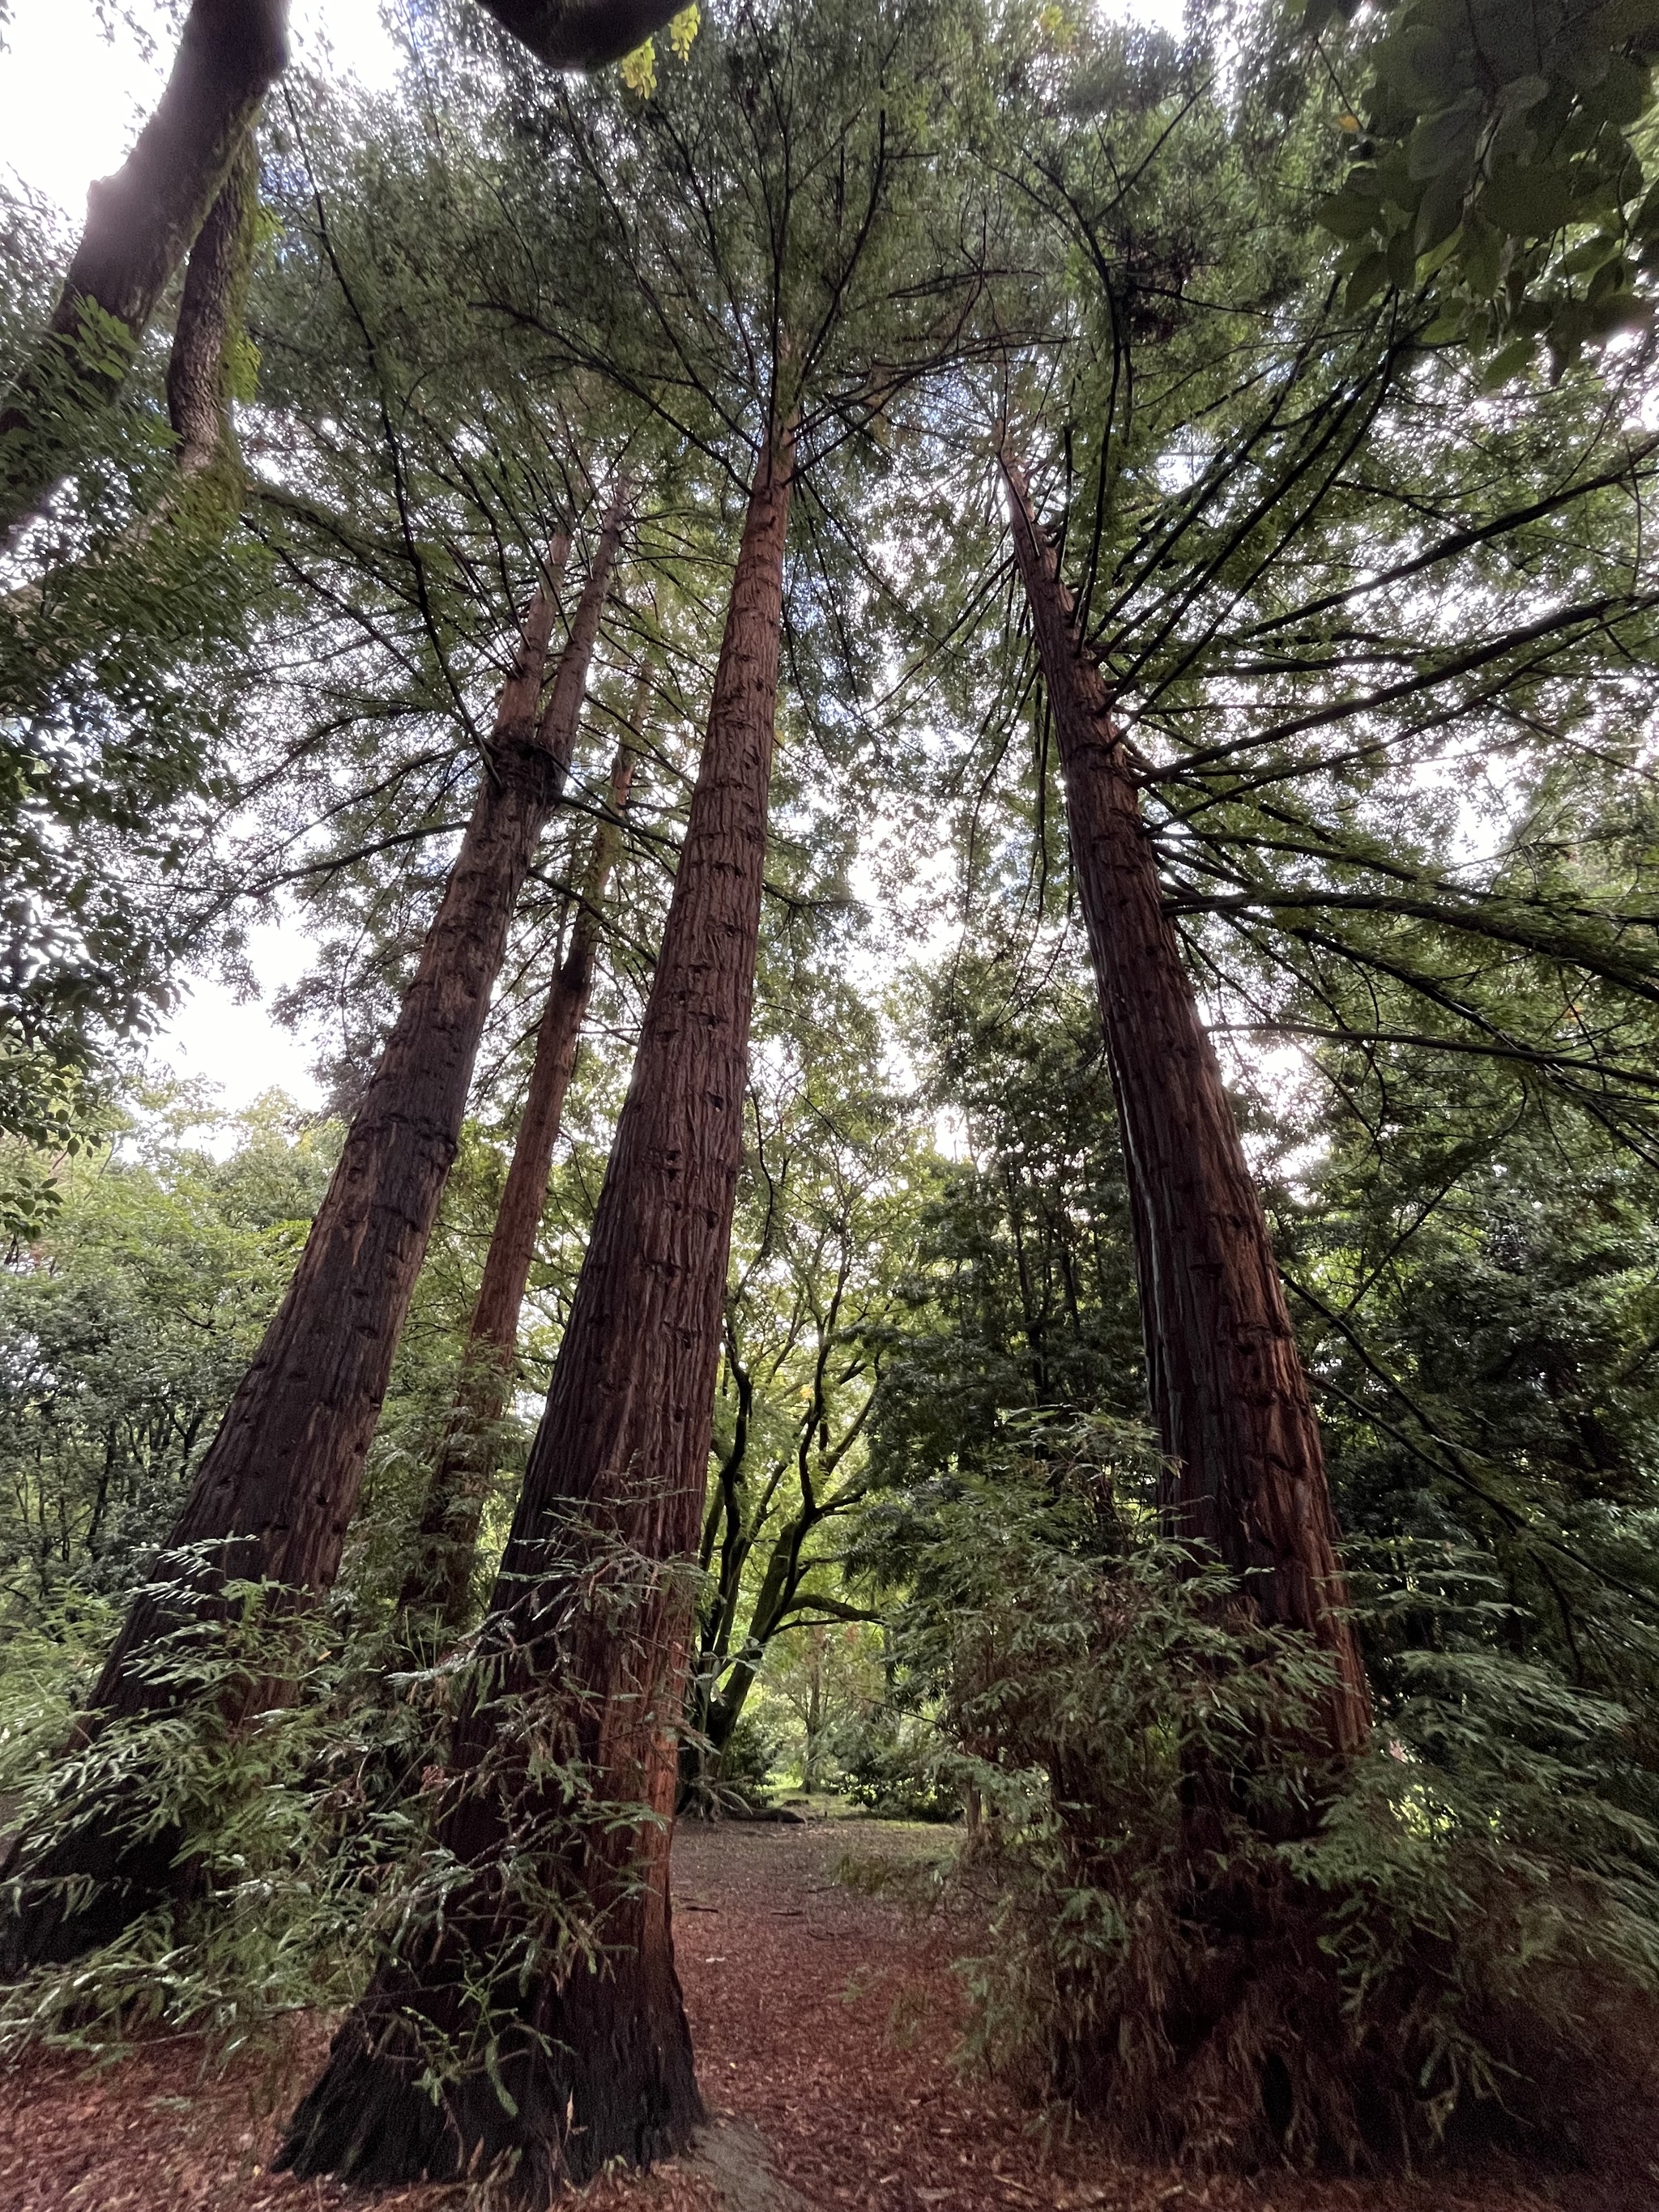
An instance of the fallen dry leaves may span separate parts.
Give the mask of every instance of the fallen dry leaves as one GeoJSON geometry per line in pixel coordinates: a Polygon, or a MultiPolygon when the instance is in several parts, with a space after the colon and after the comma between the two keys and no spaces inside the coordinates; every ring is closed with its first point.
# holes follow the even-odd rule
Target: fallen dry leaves
{"type": "MultiPolygon", "coordinates": [[[[1439,2177],[1419,2184],[1190,2177],[1166,2168],[1125,2167],[1085,2140],[1045,2135],[1006,2094],[952,2065],[962,2014],[942,1946],[920,1935],[895,1903],[846,1889],[830,1877],[844,1851],[867,1857],[915,1850],[914,1834],[864,1822],[796,1827],[733,1826],[685,1828],[676,1843],[677,1947],[708,2104],[730,2120],[720,2157],[598,2185],[581,2197],[582,2212],[757,2212],[805,2205],[816,2212],[1654,2212],[1655,2185],[1632,2178],[1629,2193],[1557,2179],[1439,2177]]],[[[309,2022],[275,2058],[205,2077],[194,2044],[158,2041],[102,2072],[64,2059],[35,2060],[10,2075],[0,2109],[0,2212],[461,2212],[467,2192],[448,2186],[368,2192],[271,2176],[264,2168],[277,2126],[322,2056],[327,2027],[309,2022]]]]}

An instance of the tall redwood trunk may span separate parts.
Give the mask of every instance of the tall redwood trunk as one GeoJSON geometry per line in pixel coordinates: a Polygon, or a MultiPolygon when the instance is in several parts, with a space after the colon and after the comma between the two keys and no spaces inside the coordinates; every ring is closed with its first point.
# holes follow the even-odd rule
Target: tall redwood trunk
{"type": "Polygon", "coordinates": [[[516,2159],[515,2193],[538,2205],[562,2178],[584,2181],[613,2157],[640,2165],[680,2148],[702,2112],[672,1943],[667,1867],[680,1717],[743,1115],[777,679],[792,441],[785,434],[758,467],[738,562],[703,751],[659,965],[593,1228],[462,1715],[453,1735],[438,1839],[468,1871],[437,1925],[379,1970],[292,2122],[278,2162],[297,2172],[380,2184],[455,2175],[516,2159]],[[497,1960],[511,1963],[497,1984],[485,2060],[473,1988],[497,1960]],[[593,1971],[559,1938],[571,1921],[593,1923],[604,1957],[593,1971]],[[435,2103],[420,2084],[426,2053],[448,2070],[435,2103]]]}
{"type": "MultiPolygon", "coordinates": [[[[404,1319],[458,1142],[476,1051],[515,902],[567,769],[622,521],[613,507],[540,726],[535,713],[554,610],[550,587],[538,589],[499,709],[485,771],[455,865],[384,1054],[357,1113],[292,1281],[198,1472],[191,1493],[108,1655],[82,1728],[167,1706],[177,1695],[149,1677],[144,1664],[171,1630],[223,1617],[227,1580],[264,1580],[302,1591],[327,1588],[336,1574],[404,1319]]],[[[172,1867],[183,1839],[173,1829],[134,1841],[112,1804],[49,1850],[32,1856],[27,1835],[15,1842],[3,1871],[23,1877],[23,1907],[0,1931],[0,1967],[70,1958],[112,1936],[176,1884],[172,1867]],[[92,1891],[70,1909],[65,1878],[89,1877],[92,1891]]]]}
{"type": "Polygon", "coordinates": [[[495,1461],[495,1441],[513,1386],[520,1311],[532,1267],[568,1089],[592,987],[603,906],[617,854],[637,757],[634,745],[623,743],[612,763],[607,813],[594,832],[578,890],[578,909],[568,947],[543,1009],[523,1113],[472,1315],[447,1433],[431,1477],[398,1608],[416,1629],[436,1627],[440,1641],[451,1642],[465,1624],[482,1514],[495,1461]]]}
{"type": "Polygon", "coordinates": [[[1261,1619],[1310,1632],[1331,1657],[1339,1682],[1323,1719],[1332,1749],[1355,1749],[1370,1730],[1370,1701],[1363,1663],[1351,1625],[1320,1433],[1260,1202],[1161,891],[1154,854],[1103,679],[1081,641],[1054,550],[1036,522],[1019,471],[1004,453],[1015,549],[1056,728],[1073,861],[1095,969],[1129,1182],[1151,1400],[1169,1468],[1161,1499],[1166,1528],[1181,1540],[1206,1547],[1238,1574],[1261,1619]]]}

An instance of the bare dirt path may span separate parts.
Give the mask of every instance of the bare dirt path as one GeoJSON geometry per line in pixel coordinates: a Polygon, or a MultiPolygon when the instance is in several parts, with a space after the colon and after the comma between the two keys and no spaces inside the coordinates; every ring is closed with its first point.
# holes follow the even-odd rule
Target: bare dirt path
{"type": "MultiPolygon", "coordinates": [[[[918,1934],[896,1904],[837,1884],[832,1874],[842,1856],[890,1859],[933,1848],[926,1834],[860,1821],[799,1826],[684,1827],[676,1844],[677,1947],[713,2129],[696,2159],[588,2191],[581,2212],[1659,2212],[1659,2180],[1650,2174],[1595,2189],[1562,2179],[1466,2181],[1442,2175],[1418,2184],[1195,2178],[1169,2168],[1125,2168],[1085,2139],[1054,2140],[998,2088],[953,2066],[962,2010],[944,1945],[918,1934]]],[[[465,2191],[425,2187],[376,2194],[270,2176],[264,2169],[277,2126],[322,2053],[326,2024],[308,2022],[279,2057],[204,2080],[195,2045],[157,2043],[100,2074],[66,2060],[37,2061],[0,2081],[0,2212],[459,2212],[465,2191]]]]}

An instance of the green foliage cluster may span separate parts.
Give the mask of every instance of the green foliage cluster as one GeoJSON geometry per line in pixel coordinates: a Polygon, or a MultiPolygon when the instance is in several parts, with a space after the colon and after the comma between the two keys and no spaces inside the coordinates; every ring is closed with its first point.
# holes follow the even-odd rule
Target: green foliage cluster
{"type": "MultiPolygon", "coordinates": [[[[614,1850],[617,1832],[653,1824],[650,1808],[609,1798],[572,1747],[579,1713],[556,1685],[536,1698],[502,1687],[501,1659],[484,1638],[433,1668],[412,1668],[384,1629],[355,1620],[349,1603],[296,1613],[268,1584],[235,1585],[227,1622],[176,1629],[142,1662],[156,1709],[64,1742],[70,1705],[15,1675],[0,1682],[0,1785],[27,1845],[8,1865],[8,1887],[43,1903],[75,1878],[54,1872],[54,1853],[89,1822],[102,1845],[155,1841],[172,1858],[179,1892],[73,1962],[35,1967],[0,1991],[0,2062],[40,2046],[116,2055],[158,2029],[198,2036],[210,2063],[278,2045],[295,2019],[354,2001],[379,1958],[453,1938],[471,1913],[513,1925],[514,1939],[475,1945],[476,1972],[448,2024],[402,2022],[430,2083],[481,2068],[494,2078],[522,2042],[521,1999],[544,1977],[603,1970],[610,1916],[634,1893],[624,1878],[601,1904],[568,1877],[590,1841],[614,1850]],[[498,1800],[505,1790],[514,1808],[509,1832],[483,1871],[444,1841],[438,1823],[471,1796],[498,1800]],[[442,1765],[452,1719],[465,1705],[497,1747],[478,1768],[455,1778],[442,1765]]],[[[625,1577],[654,1571],[647,1562],[590,1555],[583,1560],[621,1610],[625,1577]]]]}
{"type": "Polygon", "coordinates": [[[283,1291],[331,1166],[337,1131],[301,1127],[291,1104],[276,1093],[224,1122],[200,1098],[176,1087],[141,1097],[95,1144],[57,1170],[57,1203],[41,1235],[0,1273],[0,1575],[8,1632],[0,1671],[10,1672],[20,1624],[40,1620],[72,1598],[120,1604],[143,1574],[149,1549],[166,1530],[223,1407],[283,1291]]]}
{"type": "MultiPolygon", "coordinates": [[[[77,403],[70,481],[0,554],[0,901],[7,951],[0,969],[0,1047],[10,1067],[38,1067],[45,1091],[0,1085],[0,1130],[34,1140],[59,1070],[107,1066],[123,1041],[150,1033],[170,1006],[179,967],[212,935],[225,884],[210,839],[235,783],[229,757],[259,622],[272,606],[276,586],[262,549],[233,530],[240,487],[222,469],[181,479],[161,394],[165,349],[154,342],[141,348],[118,404],[89,416],[77,403]]],[[[28,357],[51,295],[64,244],[56,224],[25,191],[0,191],[0,386],[8,388],[28,357]]],[[[127,331],[89,309],[76,351],[52,372],[66,380],[123,368],[134,349],[127,331]]]]}
{"type": "Polygon", "coordinates": [[[1103,1479],[1111,1436],[1013,1468],[944,1510],[921,1560],[924,1596],[911,1610],[907,1656],[940,1686],[949,1770],[976,1791],[985,1812],[951,1878],[988,1916],[989,1950],[963,1965],[975,2006],[974,2049],[999,2070],[1090,2111],[1136,2150],[1209,2160],[1361,2162],[1496,2136],[1569,2161],[1618,2135],[1620,2094],[1638,2091],[1659,1994],[1659,1830],[1650,1784],[1631,1803],[1630,1714],[1541,1667],[1503,1657],[1477,1634],[1483,1599],[1443,1553],[1413,1566],[1411,1601],[1437,1614],[1441,1648],[1416,1654],[1382,1706],[1374,1751],[1333,1774],[1306,1747],[1323,1663],[1293,1636],[1253,1626],[1237,1584],[1160,1544],[1103,1479]]]}
{"type": "Polygon", "coordinates": [[[1449,1085],[1435,1069],[1397,1070],[1382,1143],[1347,1129],[1334,1145],[1287,1236],[1286,1268],[1306,1322],[1310,1369],[1323,1401],[1334,1471],[1347,1526],[1355,1536],[1477,1546],[1515,1609],[1502,1641],[1633,1708],[1647,1744],[1655,1662],[1655,1437],[1659,1393],[1654,1366],[1652,1170],[1648,1162],[1508,1084],[1449,1085]]]}
{"type": "Polygon", "coordinates": [[[362,1983],[389,1891],[401,1877],[406,1891],[428,1808],[397,1781],[417,1778],[434,1716],[405,1697],[371,1695],[369,1670],[387,1662],[384,1646],[342,1640],[326,1617],[284,1617],[267,1589],[246,1584],[222,1634],[180,1631],[145,1662],[167,1710],[112,1725],[64,1749],[76,1695],[86,1685],[63,1666],[71,1634],[113,1626],[108,1612],[64,1601],[8,1643],[9,1669],[0,1685],[0,1784],[31,1846],[9,1869],[13,1889],[48,1899],[58,1886],[50,1855],[88,1823],[107,1841],[155,1838],[179,1861],[182,1905],[146,1912],[87,1958],[14,1978],[0,1998],[0,2057],[43,2045],[111,2055],[157,2028],[202,2035],[215,2060],[269,2044],[298,2013],[348,2001],[362,1983]],[[118,1833],[108,1831],[111,1805],[122,1807],[118,1833]]]}
{"type": "MultiPolygon", "coordinates": [[[[1407,290],[1431,282],[1440,305],[1426,336],[1474,342],[1490,353],[1487,381],[1498,385],[1526,366],[1544,340],[1556,368],[1620,331],[1648,325],[1653,311],[1649,277],[1659,241],[1659,193],[1653,175],[1650,61],[1659,48],[1659,15],[1643,0],[1595,5],[1565,0],[1540,7],[1492,0],[1477,6],[1410,0],[1382,9],[1374,33],[1342,43],[1334,73],[1364,70],[1361,112],[1341,117],[1354,155],[1342,189],[1324,204],[1320,220],[1349,245],[1340,261],[1350,307],[1361,307],[1390,286],[1407,290]]],[[[1310,0],[1304,18],[1312,31],[1358,10],[1336,0],[1310,0]]]]}

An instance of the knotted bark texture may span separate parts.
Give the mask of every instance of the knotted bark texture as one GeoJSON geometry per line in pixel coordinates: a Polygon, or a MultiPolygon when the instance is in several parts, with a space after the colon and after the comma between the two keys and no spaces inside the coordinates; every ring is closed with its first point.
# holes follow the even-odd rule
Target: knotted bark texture
{"type": "Polygon", "coordinates": [[[382,2184],[497,2170],[527,2204],[618,2158],[640,2166],[682,2148],[702,2112],[672,1943],[667,1864],[691,1607],[742,1126],[775,706],[791,452],[786,437],[763,460],[751,491],[703,750],[659,961],[593,1229],[456,1734],[437,1841],[466,1872],[434,1928],[379,1971],[292,2122],[279,2161],[297,2173],[382,2184]],[[428,2056],[444,2079],[435,2102],[419,2084],[428,2056]]]}
{"type": "Polygon", "coordinates": [[[1095,969],[1129,1183],[1151,1401],[1168,1465],[1161,1504],[1170,1534],[1209,1550],[1240,1577],[1261,1619],[1309,1632],[1332,1659],[1338,1683],[1322,1717],[1333,1751],[1356,1749],[1370,1731],[1370,1704],[1364,1666],[1351,1623],[1321,1437],[1263,1213],[1159,884],[1156,860],[1103,679],[1081,640],[1055,551],[1037,524],[1018,468],[1004,453],[1015,549],[1057,735],[1074,868],[1095,969]]]}

